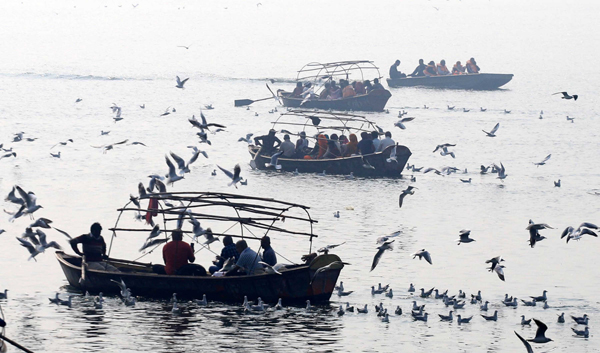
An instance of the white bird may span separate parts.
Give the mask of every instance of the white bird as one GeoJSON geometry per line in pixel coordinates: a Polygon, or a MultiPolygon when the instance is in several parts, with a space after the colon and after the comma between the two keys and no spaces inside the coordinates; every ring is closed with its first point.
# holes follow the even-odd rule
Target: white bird
{"type": "Polygon", "coordinates": [[[546,156],[541,162],[533,163],[535,165],[539,167],[539,166],[544,165],[545,165],[547,161],[551,158],[551,154],[550,154],[546,156]]]}
{"type": "Polygon", "coordinates": [[[61,158],[61,153],[60,151],[57,153],[50,153],[51,156],[55,158],[61,158]]]}
{"type": "Polygon", "coordinates": [[[396,240],[390,240],[392,241],[387,241],[382,244],[381,246],[377,247],[378,251],[375,255],[372,263],[371,270],[369,271],[373,271],[379,262],[381,257],[386,250],[393,250],[393,246],[391,244],[396,240]]]}
{"type": "Polygon", "coordinates": [[[233,185],[237,188],[236,184],[242,180],[240,176],[241,169],[238,163],[234,168],[234,172],[233,173],[217,165],[218,168],[232,180],[228,185],[229,186],[233,185]]]}
{"type": "Polygon", "coordinates": [[[473,178],[468,178],[470,179],[460,179],[461,182],[466,183],[471,183],[472,179],[473,178]]]}
{"type": "Polygon", "coordinates": [[[388,235],[377,238],[376,243],[377,244],[382,244],[390,239],[398,236],[403,233],[402,232],[402,231],[397,231],[388,235]]]}
{"type": "MultiPolygon", "coordinates": [[[[206,294],[203,294],[203,299],[201,300],[195,300],[195,303],[198,305],[203,306],[207,306],[208,304],[206,294]]],[[[246,302],[247,301],[247,297],[245,297],[246,302]]]]}
{"type": "Polygon", "coordinates": [[[103,307],[104,298],[103,300],[103,294],[101,291],[98,296],[94,300],[94,308],[98,310],[102,309],[103,307]]]}
{"type": "Polygon", "coordinates": [[[11,152],[9,153],[5,153],[7,154],[0,155],[0,160],[4,158],[7,158],[12,156],[15,157],[17,156],[16,152],[11,152]]]}
{"type": "Polygon", "coordinates": [[[398,127],[403,130],[407,128],[406,127],[404,124],[404,123],[409,122],[415,119],[414,117],[405,117],[407,118],[403,118],[394,124],[394,126],[398,127]]]}
{"type": "Polygon", "coordinates": [[[178,181],[184,178],[184,177],[176,173],[175,167],[166,154],[165,156],[165,160],[168,166],[169,170],[169,171],[167,175],[167,183],[169,183],[173,186],[174,182],[178,181]]]}
{"type": "Polygon", "coordinates": [[[521,315],[521,325],[524,326],[526,325],[531,326],[531,319],[527,320],[525,319],[525,315],[521,315]]]}
{"type": "Polygon", "coordinates": [[[572,316],[571,317],[577,324],[584,325],[588,325],[589,319],[588,315],[586,314],[585,313],[582,317],[578,317],[572,316]]]}
{"type": "Polygon", "coordinates": [[[276,310],[283,310],[284,306],[283,308],[282,302],[282,298],[279,298],[277,303],[274,308],[276,310]]]}
{"type": "Polygon", "coordinates": [[[368,313],[368,310],[367,305],[366,303],[363,309],[359,308],[357,310],[358,313],[364,313],[364,314],[368,313]]]}
{"type": "Polygon", "coordinates": [[[99,146],[90,146],[94,148],[99,148],[103,149],[103,153],[106,154],[107,152],[108,151],[113,149],[115,147],[113,146],[124,144],[128,142],[128,139],[115,143],[111,144],[107,144],[99,146]]]}
{"type": "Polygon", "coordinates": [[[262,261],[257,262],[262,265],[265,269],[265,272],[269,274],[275,274],[282,275],[277,269],[270,265],[262,261]]]}
{"type": "Polygon", "coordinates": [[[589,337],[589,327],[587,326],[583,329],[585,330],[578,330],[574,328],[572,328],[572,330],[575,334],[577,336],[587,338],[589,337]]]}
{"type": "Polygon", "coordinates": [[[486,311],[488,310],[488,306],[489,302],[487,301],[482,305],[480,306],[480,310],[482,311],[486,311]]]}
{"type": "Polygon", "coordinates": [[[421,249],[421,250],[413,254],[412,253],[413,259],[419,256],[419,260],[421,260],[423,257],[428,263],[432,264],[432,261],[430,253],[424,249],[421,249]]]}
{"type": "Polygon", "coordinates": [[[457,144],[452,144],[447,143],[443,144],[437,145],[433,152],[434,153],[439,150],[442,149],[450,147],[455,147],[456,145],[457,144]]]}
{"type": "Polygon", "coordinates": [[[486,132],[485,130],[481,130],[487,135],[485,136],[492,137],[496,137],[496,135],[495,134],[499,127],[499,123],[497,123],[490,132],[486,132]]]}
{"type": "Polygon", "coordinates": [[[73,140],[72,139],[68,139],[68,140],[63,142],[59,142],[51,147],[51,149],[58,145],[60,145],[64,146],[68,144],[68,142],[74,143],[73,142],[73,140]]]}
{"type": "Polygon", "coordinates": [[[120,282],[118,282],[112,279],[110,279],[110,281],[116,283],[119,287],[121,291],[120,292],[121,295],[123,299],[129,298],[131,293],[130,292],[122,278],[121,277],[120,282]]]}
{"type": "Polygon", "coordinates": [[[494,165],[497,169],[498,170],[498,174],[497,178],[502,180],[506,178],[507,176],[505,168],[501,162],[501,166],[499,169],[498,167],[494,165]]]}
{"type": "Polygon", "coordinates": [[[389,157],[386,160],[387,163],[391,163],[393,162],[398,163],[397,158],[397,146],[398,146],[397,144],[391,149],[389,157]]]}
{"type": "Polygon", "coordinates": [[[447,147],[443,147],[441,152],[440,153],[441,156],[443,156],[449,155],[453,158],[455,158],[455,156],[454,152],[452,152],[447,150],[447,147]]]}
{"type": "Polygon", "coordinates": [[[347,263],[340,261],[334,261],[326,265],[321,267],[316,270],[312,278],[310,283],[312,284],[312,283],[319,274],[326,271],[333,270],[342,269],[342,268],[349,263],[347,263]]]}
{"type": "Polygon", "coordinates": [[[176,87],[182,89],[184,89],[184,85],[189,79],[190,78],[186,78],[183,80],[180,79],[179,76],[176,76],[176,87]]]}
{"type": "Polygon", "coordinates": [[[590,229],[598,229],[597,225],[588,222],[584,222],[576,229],[570,226],[565,229],[561,235],[561,239],[567,236],[566,242],[568,243],[571,239],[576,240],[580,240],[582,236],[586,234],[598,237],[598,235],[590,229]]]}
{"type": "Polygon", "coordinates": [[[487,111],[487,109],[482,107],[480,107],[480,111],[483,112],[487,111]]]}
{"type": "Polygon", "coordinates": [[[240,137],[238,140],[238,142],[242,142],[243,141],[249,144],[252,144],[251,136],[252,138],[253,134],[253,133],[249,133],[244,137],[240,137]]]}
{"type": "Polygon", "coordinates": [[[408,195],[414,195],[414,189],[418,189],[416,187],[412,186],[408,186],[407,189],[403,190],[399,196],[399,206],[401,209],[403,202],[404,198],[408,195]]]}
{"type": "Polygon", "coordinates": [[[480,315],[487,321],[497,321],[498,315],[497,317],[498,312],[499,311],[495,310],[493,315],[489,316],[485,315],[480,315]]]}

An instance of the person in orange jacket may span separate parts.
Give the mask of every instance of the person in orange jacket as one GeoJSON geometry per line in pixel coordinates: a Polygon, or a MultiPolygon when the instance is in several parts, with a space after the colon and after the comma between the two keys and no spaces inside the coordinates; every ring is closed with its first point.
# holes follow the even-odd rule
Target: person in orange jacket
{"type": "Polygon", "coordinates": [[[430,61],[426,67],[423,71],[424,75],[427,76],[437,76],[437,70],[434,61],[430,61]]]}
{"type": "Polygon", "coordinates": [[[467,61],[466,66],[467,72],[471,74],[474,73],[479,73],[480,69],[476,62],[474,58],[469,58],[471,59],[467,61]]]}
{"type": "Polygon", "coordinates": [[[446,63],[444,59],[443,58],[437,66],[437,74],[440,75],[450,75],[450,72],[446,66],[446,63]]]}
{"type": "Polygon", "coordinates": [[[463,67],[460,61],[457,61],[455,65],[453,67],[452,74],[455,75],[460,75],[465,74],[465,67],[463,67]]]}

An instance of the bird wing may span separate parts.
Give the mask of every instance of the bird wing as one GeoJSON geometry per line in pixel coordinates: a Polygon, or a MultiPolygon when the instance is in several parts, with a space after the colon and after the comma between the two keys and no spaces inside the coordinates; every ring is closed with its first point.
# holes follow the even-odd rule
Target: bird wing
{"type": "Polygon", "coordinates": [[[533,319],[534,321],[538,327],[535,337],[545,337],[545,333],[548,327],[547,326],[547,325],[542,322],[541,321],[534,318],[533,319]]]}
{"type": "Polygon", "coordinates": [[[32,204],[32,201],[31,194],[26,193],[19,185],[15,186],[21,197],[24,201],[27,208],[28,208],[36,203],[34,201],[32,204]]]}
{"type": "Polygon", "coordinates": [[[123,280],[122,281],[122,278],[120,282],[118,282],[112,279],[110,279],[110,281],[115,283],[120,287],[121,291],[125,292],[127,289],[127,288],[123,280]]]}
{"type": "Polygon", "coordinates": [[[240,164],[236,164],[236,166],[234,168],[234,174],[232,179],[235,180],[239,178],[240,177],[241,169],[239,165],[240,164]]]}
{"type": "Polygon", "coordinates": [[[176,81],[178,86],[181,86],[182,84],[180,79],[179,76],[176,76],[176,81]]]}
{"type": "Polygon", "coordinates": [[[594,232],[593,231],[586,228],[584,228],[581,232],[581,233],[579,234],[584,235],[586,234],[591,235],[595,237],[598,237],[598,235],[594,232]]]}
{"type": "Polygon", "coordinates": [[[202,125],[205,126],[207,125],[207,122],[205,117],[202,112],[200,113],[202,121],[202,125]]]}
{"type": "Polygon", "coordinates": [[[32,243],[28,241],[17,237],[16,239],[21,243],[19,244],[27,248],[31,255],[32,254],[33,254],[37,252],[37,251],[32,243]]]}
{"type": "Polygon", "coordinates": [[[550,154],[544,158],[541,163],[545,163],[547,161],[551,158],[551,154],[550,154]]]}
{"type": "Polygon", "coordinates": [[[197,150],[192,156],[188,162],[188,166],[196,161],[198,157],[203,151],[201,151],[197,150]]]}
{"type": "Polygon", "coordinates": [[[562,239],[569,234],[571,234],[574,230],[574,228],[570,226],[566,228],[561,235],[561,239],[562,239]]]}
{"type": "Polygon", "coordinates": [[[401,124],[402,123],[411,121],[415,119],[414,117],[407,117],[400,120],[401,124]]]}
{"type": "Polygon", "coordinates": [[[521,341],[525,346],[526,348],[528,353],[533,353],[533,350],[531,345],[521,336],[515,331],[514,332],[516,335],[521,341]]]}
{"type": "Polygon", "coordinates": [[[129,140],[127,139],[124,140],[116,143],[111,144],[114,145],[112,146],[117,145],[124,144],[129,140]]]}
{"type": "Polygon", "coordinates": [[[403,207],[402,206],[404,197],[407,195],[406,193],[402,192],[399,196],[399,208],[403,207]]]}
{"type": "Polygon", "coordinates": [[[566,92],[558,92],[551,95],[561,94],[566,97],[567,95],[568,97],[568,93],[566,92]]]}
{"type": "Polygon", "coordinates": [[[46,244],[45,248],[49,248],[50,247],[54,248],[58,250],[62,250],[62,247],[55,241],[51,241],[51,242],[46,244]]]}
{"type": "Polygon", "coordinates": [[[370,272],[371,271],[373,271],[379,262],[381,257],[383,254],[385,250],[385,248],[381,247],[380,246],[378,251],[374,256],[371,268],[370,272]]]}
{"type": "Polygon", "coordinates": [[[598,226],[594,224],[587,222],[583,222],[579,227],[579,228],[583,228],[584,227],[594,229],[598,229],[598,226]]]}
{"type": "Polygon", "coordinates": [[[498,122],[490,132],[490,134],[495,134],[495,133],[498,129],[499,128],[499,124],[498,122]]]}
{"type": "Polygon", "coordinates": [[[66,236],[67,238],[72,239],[72,237],[66,232],[62,230],[56,228],[52,228],[54,229],[60,233],[66,236]]]}
{"type": "Polygon", "coordinates": [[[428,263],[432,264],[432,261],[430,253],[428,251],[424,251],[422,254],[424,258],[425,258],[428,263]]]}
{"type": "Polygon", "coordinates": [[[176,176],[175,168],[173,164],[168,157],[168,156],[165,155],[165,159],[167,164],[169,168],[169,177],[174,176],[176,176]]]}
{"type": "Polygon", "coordinates": [[[184,169],[186,166],[185,161],[180,157],[174,153],[172,152],[170,152],[170,154],[173,159],[177,164],[179,169],[184,169]]]}
{"type": "Polygon", "coordinates": [[[231,179],[234,179],[234,174],[227,170],[223,168],[218,165],[216,166],[231,179]]]}
{"type": "Polygon", "coordinates": [[[494,270],[498,276],[502,281],[505,281],[505,275],[504,277],[503,267],[505,266],[497,265],[496,265],[494,269],[494,270]]]}
{"type": "Polygon", "coordinates": [[[46,235],[44,232],[38,229],[37,228],[36,233],[40,241],[40,243],[43,247],[47,247],[48,243],[47,245],[46,235]]]}
{"type": "Polygon", "coordinates": [[[26,202],[23,199],[16,197],[15,193],[16,189],[17,188],[13,186],[12,190],[7,196],[5,199],[5,201],[9,201],[17,204],[22,205],[26,202]]]}
{"type": "Polygon", "coordinates": [[[190,79],[188,78],[185,79],[180,82],[182,86],[190,79]]]}

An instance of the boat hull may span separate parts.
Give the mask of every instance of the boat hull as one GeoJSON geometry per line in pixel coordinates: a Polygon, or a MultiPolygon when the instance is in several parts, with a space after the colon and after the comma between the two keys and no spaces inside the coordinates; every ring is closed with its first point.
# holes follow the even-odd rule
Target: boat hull
{"type": "Polygon", "coordinates": [[[277,92],[278,97],[282,100],[283,105],[286,107],[327,110],[348,111],[383,111],[387,102],[391,96],[391,93],[387,90],[374,90],[367,94],[333,100],[319,99],[306,101],[302,104],[304,98],[292,98],[291,93],[279,89],[277,92]]]}
{"type": "Polygon", "coordinates": [[[492,90],[497,89],[512,80],[513,74],[500,74],[483,73],[479,74],[451,75],[444,76],[422,77],[410,77],[393,79],[387,78],[388,87],[413,87],[418,86],[445,89],[461,89],[484,90],[492,90]]]}
{"type": "Polygon", "coordinates": [[[109,261],[124,272],[114,272],[86,269],[84,282],[80,284],[81,272],[81,258],[58,251],[56,256],[70,285],[82,291],[87,291],[91,293],[118,294],[120,289],[112,280],[119,282],[123,280],[131,291],[133,295],[154,298],[169,298],[176,292],[178,297],[187,299],[196,298],[201,299],[205,293],[208,300],[227,302],[242,302],[245,296],[251,300],[261,297],[264,302],[277,302],[280,297],[287,304],[295,303],[302,304],[309,300],[313,303],[320,303],[327,302],[330,298],[343,265],[338,266],[330,270],[321,272],[314,278],[316,269],[313,265],[318,261],[319,267],[341,259],[335,255],[322,255],[313,260],[310,265],[301,265],[282,271],[282,275],[274,274],[263,274],[248,276],[237,276],[219,277],[205,276],[201,277],[169,275],[161,275],[153,273],[151,264],[146,264],[113,259],[109,261]]]}
{"type": "MultiPolygon", "coordinates": [[[[404,146],[398,145],[396,151],[397,162],[387,162],[386,159],[389,158],[393,146],[389,146],[385,151],[362,156],[360,155],[348,157],[332,159],[300,159],[278,158],[278,163],[283,171],[292,172],[296,170],[300,173],[321,173],[324,171],[328,174],[348,175],[352,172],[354,176],[367,177],[400,177],[403,170],[411,154],[410,150],[404,146]],[[364,167],[365,163],[366,160],[374,169],[364,167]]],[[[262,155],[255,158],[257,147],[253,146],[249,146],[249,151],[255,163],[255,167],[260,170],[275,169],[271,167],[265,165],[270,162],[270,157],[262,155]]]]}

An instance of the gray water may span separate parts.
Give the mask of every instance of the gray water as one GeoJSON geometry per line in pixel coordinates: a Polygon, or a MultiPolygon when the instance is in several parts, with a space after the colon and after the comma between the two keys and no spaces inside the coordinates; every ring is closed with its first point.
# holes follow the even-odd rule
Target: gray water
{"type": "MultiPolygon", "coordinates": [[[[356,291],[342,300],[358,307],[368,303],[371,313],[335,315],[339,297],[332,295],[332,303],[309,315],[299,308],[259,315],[244,315],[239,307],[212,302],[208,309],[185,303],[182,316],[172,316],[167,303],[140,298],[135,308],[125,308],[117,298],[108,298],[101,312],[77,297],[72,309],[47,304],[56,291],[66,298],[66,281],[51,250],[27,262],[28,253],[15,240],[29,223],[25,216],[9,223],[7,214],[0,219],[0,250],[0,289],[9,288],[9,300],[0,300],[9,324],[6,334],[34,351],[250,351],[511,352],[524,350],[513,330],[530,339],[536,328],[520,328],[520,314],[547,322],[552,342],[534,349],[597,353],[594,324],[599,312],[598,239],[585,236],[581,241],[565,244],[559,237],[564,227],[598,220],[598,110],[596,103],[600,73],[594,66],[599,40],[596,23],[600,5],[596,2],[520,1],[261,1],[261,5],[245,1],[147,1],[134,8],[130,3],[111,1],[84,3],[73,1],[6,1],[0,4],[0,143],[13,148],[19,156],[0,160],[0,193],[5,196],[16,183],[35,193],[42,208],[34,216],[52,219],[55,226],[77,236],[88,231],[90,224],[98,220],[106,229],[114,224],[119,209],[149,174],[167,172],[163,156],[170,151],[189,158],[188,145],[198,145],[195,132],[186,120],[206,104],[214,104],[206,118],[226,125],[228,131],[209,136],[213,146],[204,146],[210,158],[201,158],[174,191],[219,191],[271,197],[308,205],[316,220],[316,246],[347,241],[334,252],[349,263],[339,276],[347,289],[356,291]],[[514,73],[515,78],[500,91],[482,92],[394,88],[385,113],[366,113],[367,117],[393,133],[394,139],[412,150],[411,164],[429,167],[457,166],[469,173],[449,176],[415,173],[417,192],[405,198],[402,210],[397,207],[397,195],[411,183],[406,179],[356,179],[251,171],[245,144],[236,142],[241,135],[265,133],[278,115],[267,113],[277,105],[271,100],[252,104],[250,110],[232,107],[234,99],[270,97],[264,85],[270,77],[278,81],[271,87],[291,89],[297,70],[310,61],[374,60],[384,76],[394,59],[402,59],[401,70],[411,72],[419,59],[463,63],[473,55],[484,72],[514,73]],[[406,291],[411,281],[418,288],[481,293],[500,314],[497,322],[484,322],[477,306],[468,304],[459,314],[475,316],[469,325],[439,322],[436,314],[449,311],[438,301],[425,298],[430,322],[415,322],[407,315],[413,298],[406,291]],[[524,299],[548,289],[550,308],[506,308],[500,301],[506,293],[524,299]],[[403,233],[373,272],[369,272],[378,237],[400,229],[403,233]],[[591,316],[591,338],[583,340],[572,335],[573,320],[556,324],[559,313],[591,316]],[[238,162],[250,184],[235,191],[222,174],[210,176],[217,163],[230,169],[238,162]],[[527,244],[529,219],[556,227],[541,233],[549,238],[530,248],[527,244]],[[506,259],[506,283],[486,271],[484,261],[500,254],[506,259]],[[390,311],[399,304],[406,313],[383,324],[375,315],[373,305],[381,301],[390,311]],[[479,164],[503,163],[509,176],[504,182],[478,172],[479,164]],[[396,294],[393,299],[370,295],[370,286],[388,282],[396,294]],[[145,142],[144,146],[119,146],[105,154],[91,147],[125,140],[145,142]],[[455,143],[456,160],[431,153],[437,143],[455,143]],[[392,126],[401,108],[416,118],[403,131],[392,126]],[[457,246],[458,230],[469,228],[477,242],[457,246]],[[432,253],[433,265],[412,258],[410,254],[423,247],[432,253]],[[578,101],[565,101],[551,94],[562,90],[581,95],[578,101]],[[109,106],[120,104],[124,120],[114,124],[109,106]],[[22,131],[37,141],[11,143],[13,134],[22,131]],[[185,90],[175,89],[175,76],[190,77],[185,90]],[[499,123],[498,137],[489,139],[482,133],[499,123]],[[53,145],[70,137],[75,143],[50,149],[53,145]],[[550,153],[553,157],[542,167],[533,165],[550,153]],[[178,112],[160,118],[167,107],[175,107],[178,112]],[[472,184],[463,184],[458,179],[472,177],[472,184]],[[61,150],[60,160],[49,156],[61,150]],[[552,185],[561,178],[561,189],[552,185]]],[[[293,262],[309,250],[306,238],[285,237],[273,237],[274,248],[293,262]]],[[[120,258],[137,259],[144,235],[117,237],[111,255],[120,258]]],[[[48,230],[49,238],[68,248],[64,236],[48,230]]],[[[214,256],[200,251],[197,262],[207,266],[214,256]]],[[[158,250],[142,259],[162,263],[158,250]]],[[[141,226],[128,217],[122,224],[141,226]]],[[[14,211],[14,205],[4,202],[2,208],[14,211]]]]}

